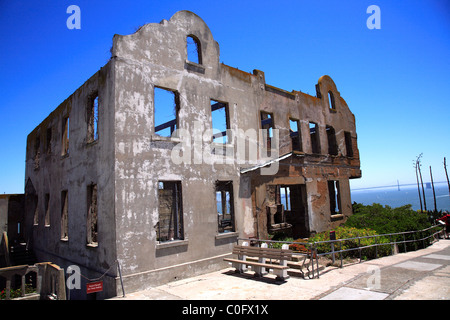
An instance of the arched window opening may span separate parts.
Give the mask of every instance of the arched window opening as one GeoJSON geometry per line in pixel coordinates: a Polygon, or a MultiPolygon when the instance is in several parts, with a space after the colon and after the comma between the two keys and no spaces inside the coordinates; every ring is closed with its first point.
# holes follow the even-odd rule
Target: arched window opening
{"type": "Polygon", "coordinates": [[[201,49],[200,41],[195,36],[191,35],[190,35],[186,37],[187,49],[187,57],[188,61],[193,62],[198,64],[202,64],[201,49]]]}
{"type": "Polygon", "coordinates": [[[332,110],[336,110],[334,96],[332,92],[330,91],[329,90],[328,95],[329,109],[332,110]]]}

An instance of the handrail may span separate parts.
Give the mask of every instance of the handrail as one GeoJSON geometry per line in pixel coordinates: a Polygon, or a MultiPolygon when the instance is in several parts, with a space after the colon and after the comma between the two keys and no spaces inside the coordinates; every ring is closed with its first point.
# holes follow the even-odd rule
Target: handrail
{"type": "Polygon", "coordinates": [[[304,243],[296,241],[284,241],[270,240],[251,238],[237,238],[237,244],[240,240],[261,243],[267,243],[273,246],[274,243],[289,244],[300,244],[306,247],[309,246],[309,249],[307,253],[298,252],[294,254],[298,255],[305,256],[302,267],[302,269],[305,265],[305,261],[309,256],[310,262],[305,266],[309,272],[309,264],[312,269],[312,278],[314,278],[314,258],[316,261],[317,278],[319,278],[319,267],[318,258],[319,256],[332,255],[334,263],[334,257],[336,254],[340,254],[341,268],[343,267],[343,257],[342,253],[359,250],[359,262],[362,262],[361,255],[362,250],[372,247],[376,248],[375,253],[376,259],[378,256],[378,252],[377,248],[380,246],[392,246],[391,250],[391,254],[394,255],[394,245],[400,244],[404,244],[405,253],[407,250],[406,243],[413,243],[422,242],[425,249],[425,241],[431,237],[436,238],[437,234],[442,234],[444,229],[442,225],[433,225],[433,226],[420,230],[412,231],[408,231],[393,233],[346,238],[342,239],[307,242],[304,243]],[[335,244],[339,244],[339,250],[334,250],[327,252],[318,253],[317,248],[319,244],[325,244],[328,243],[332,244],[332,249],[335,244]],[[351,240],[358,240],[358,246],[353,248],[342,249],[342,243],[351,240]],[[374,238],[376,242],[373,244],[360,246],[361,239],[369,239],[374,238]],[[403,241],[392,241],[392,237],[399,235],[403,236],[403,241]],[[423,233],[432,229],[437,229],[441,229],[426,236],[423,236],[423,233]],[[378,243],[377,239],[381,237],[390,238],[389,242],[382,242],[378,243]],[[413,234],[415,238],[412,240],[406,239],[406,235],[413,234]],[[419,237],[417,239],[415,235],[419,233],[419,237]]]}

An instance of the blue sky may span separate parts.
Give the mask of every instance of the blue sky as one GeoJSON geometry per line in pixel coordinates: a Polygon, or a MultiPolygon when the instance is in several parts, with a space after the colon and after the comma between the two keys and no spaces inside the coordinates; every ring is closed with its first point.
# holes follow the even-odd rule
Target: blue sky
{"type": "Polygon", "coordinates": [[[209,26],[215,39],[219,42],[222,62],[248,72],[257,69],[264,71],[267,83],[287,90],[300,90],[315,96],[315,85],[321,76],[327,74],[333,78],[339,91],[355,115],[363,177],[350,183],[353,188],[394,184],[416,182],[412,161],[422,152],[424,180],[429,180],[428,166],[432,166],[435,181],[444,181],[443,157],[450,159],[449,137],[450,109],[450,1],[439,0],[407,1],[362,0],[336,1],[158,1],[86,1],[82,0],[36,1],[14,1],[0,0],[0,135],[2,143],[0,147],[0,193],[22,193],[24,186],[26,136],[53,110],[109,60],[113,34],[131,34],[140,26],[147,23],[158,23],[163,19],[169,19],[178,10],[190,10],[199,15],[209,26]],[[81,12],[81,29],[69,30],[66,25],[68,5],[79,5],[81,12]],[[369,30],[366,25],[368,6],[375,4],[381,9],[381,29],[369,30]]]}

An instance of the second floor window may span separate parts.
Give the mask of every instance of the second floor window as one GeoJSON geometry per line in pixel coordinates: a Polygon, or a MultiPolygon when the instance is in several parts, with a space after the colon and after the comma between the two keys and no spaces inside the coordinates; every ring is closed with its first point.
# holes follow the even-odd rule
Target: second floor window
{"type": "Polygon", "coordinates": [[[212,120],[213,138],[213,142],[220,143],[227,143],[229,138],[227,135],[227,129],[230,129],[229,118],[228,104],[212,100],[211,99],[211,114],[212,120]]]}
{"type": "Polygon", "coordinates": [[[320,154],[320,143],[319,132],[319,128],[318,124],[313,122],[309,122],[310,139],[311,145],[311,153],[316,154],[320,154]]]}
{"type": "Polygon", "coordinates": [[[338,147],[336,137],[335,129],[331,126],[326,126],[327,137],[328,141],[328,153],[331,155],[338,155],[338,147]]]}
{"type": "Polygon", "coordinates": [[[99,125],[99,99],[98,94],[94,94],[90,99],[89,98],[87,111],[88,115],[88,123],[87,142],[90,143],[95,141],[98,140],[99,136],[98,123],[99,125]]]}
{"type": "Polygon", "coordinates": [[[64,156],[69,154],[69,145],[70,121],[68,116],[64,118],[63,117],[62,132],[62,150],[61,155],[64,156]]]}
{"type": "Polygon", "coordinates": [[[179,101],[179,97],[177,92],[166,89],[155,87],[154,90],[154,117],[155,133],[161,136],[166,137],[171,137],[174,131],[177,129],[178,125],[179,101]]]}
{"type": "Polygon", "coordinates": [[[289,119],[290,125],[290,134],[292,145],[292,151],[302,151],[300,128],[299,121],[294,119],[289,119]]]}

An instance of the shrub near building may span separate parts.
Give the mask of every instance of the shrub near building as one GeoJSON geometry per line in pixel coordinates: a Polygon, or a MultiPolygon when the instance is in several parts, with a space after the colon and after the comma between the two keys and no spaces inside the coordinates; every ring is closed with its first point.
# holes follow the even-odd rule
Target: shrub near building
{"type": "Polygon", "coordinates": [[[431,226],[427,214],[417,212],[413,210],[411,205],[405,205],[400,207],[394,208],[375,203],[371,205],[363,205],[355,202],[353,205],[353,215],[349,217],[344,225],[349,227],[362,228],[369,228],[376,231],[379,234],[385,234],[421,230],[431,226]]]}
{"type": "MultiPolygon", "coordinates": [[[[334,229],[337,240],[342,239],[347,239],[343,241],[335,242],[335,250],[347,250],[349,249],[363,247],[376,244],[388,243],[389,239],[383,236],[377,237],[372,237],[378,235],[376,231],[369,228],[360,228],[341,226],[334,229]],[[367,238],[359,238],[361,237],[369,237],[367,238]]],[[[390,245],[381,245],[376,247],[371,247],[362,249],[361,254],[361,259],[369,259],[385,255],[390,254],[391,250],[390,245]]],[[[326,231],[317,234],[313,237],[309,239],[309,242],[317,242],[330,240],[330,231],[326,231]]],[[[319,254],[324,253],[331,252],[331,243],[329,242],[317,244],[317,250],[319,254]]],[[[343,258],[360,258],[360,250],[343,251],[343,258]]]]}

